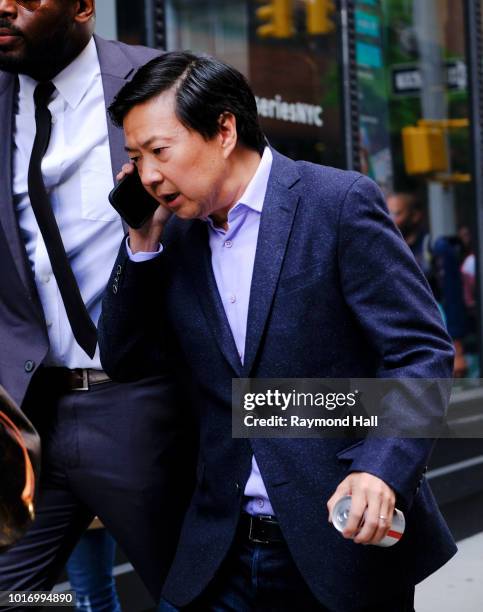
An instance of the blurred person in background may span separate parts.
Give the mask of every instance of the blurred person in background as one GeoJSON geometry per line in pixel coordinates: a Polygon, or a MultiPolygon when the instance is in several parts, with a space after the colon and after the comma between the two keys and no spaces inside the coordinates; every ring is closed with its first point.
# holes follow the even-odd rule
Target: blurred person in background
{"type": "Polygon", "coordinates": [[[445,236],[440,236],[433,242],[427,227],[423,202],[419,195],[414,192],[397,192],[387,196],[387,205],[393,219],[423,272],[431,288],[441,310],[448,332],[452,338],[455,351],[454,374],[456,378],[464,377],[468,371],[468,367],[465,356],[464,340],[467,330],[467,316],[463,296],[463,289],[460,268],[460,244],[457,237],[445,236]]]}
{"type": "Polygon", "coordinates": [[[139,66],[160,52],[106,41],[94,35],[95,0],[0,0],[0,261],[0,381],[37,427],[42,439],[42,473],[37,499],[37,518],[24,538],[0,558],[0,590],[50,590],[79,538],[96,514],[101,518],[136,569],[156,600],[177,539],[186,497],[191,490],[190,453],[176,401],[182,402],[169,372],[120,386],[102,371],[97,346],[96,326],[101,307],[101,297],[125,229],[107,199],[114,182],[113,174],[126,158],[122,132],[107,121],[106,107],[139,66]]]}
{"type": "Polygon", "coordinates": [[[117,593],[115,579],[113,575],[113,567],[116,549],[116,542],[96,517],[81,537],[69,558],[66,568],[71,587],[76,593],[76,610],[83,612],[121,612],[120,600],[117,593]]]}

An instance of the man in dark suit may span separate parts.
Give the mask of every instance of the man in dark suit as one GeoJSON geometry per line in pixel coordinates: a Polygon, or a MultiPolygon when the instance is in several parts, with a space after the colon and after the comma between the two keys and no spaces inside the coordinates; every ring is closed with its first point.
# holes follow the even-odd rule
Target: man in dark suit
{"type": "Polygon", "coordinates": [[[232,378],[450,378],[453,354],[439,314],[423,276],[391,220],[377,185],[359,174],[289,160],[267,146],[259,127],[255,99],[242,75],[217,59],[179,52],[153,59],[122,89],[110,111],[117,124],[122,124],[132,165],[126,165],[121,174],[137,170],[147,191],[161,203],[151,220],[139,230],[130,230],[129,242],[123,243],[104,298],[100,329],[101,360],[112,377],[121,381],[156,373],[170,357],[170,346],[180,350],[199,394],[201,437],[196,489],[186,515],[175,559],[164,587],[164,610],[312,610],[390,612],[413,610],[414,585],[449,559],[456,548],[423,476],[432,445],[431,440],[373,437],[349,445],[342,439],[232,438],[232,378]],[[406,514],[407,526],[403,539],[390,549],[361,545],[378,543],[388,530],[395,504],[406,514]],[[337,498],[352,494],[351,515],[343,538],[327,520],[337,498]]]}
{"type": "Polygon", "coordinates": [[[115,537],[156,599],[172,554],[183,512],[183,500],[190,492],[190,478],[182,466],[188,458],[169,373],[121,386],[112,382],[100,367],[95,326],[101,310],[101,297],[124,232],[121,221],[106,199],[114,183],[113,172],[125,159],[122,132],[107,121],[106,107],[139,66],[158,54],[155,50],[109,42],[94,36],[94,0],[0,0],[0,261],[0,381],[38,428],[43,444],[42,478],[37,499],[37,519],[24,539],[0,559],[0,590],[50,589],[81,534],[96,513],[115,537]]]}

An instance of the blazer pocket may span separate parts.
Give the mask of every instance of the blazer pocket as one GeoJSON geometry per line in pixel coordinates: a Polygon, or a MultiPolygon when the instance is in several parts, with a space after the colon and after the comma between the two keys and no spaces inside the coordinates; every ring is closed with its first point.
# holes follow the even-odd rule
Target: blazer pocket
{"type": "Polygon", "coordinates": [[[294,275],[282,278],[280,281],[278,290],[282,293],[290,293],[310,286],[317,283],[322,279],[324,271],[321,264],[316,264],[310,266],[303,271],[294,275]]]}
{"type": "Polygon", "coordinates": [[[342,461],[352,461],[356,459],[359,454],[361,448],[364,443],[364,440],[361,440],[343,449],[336,454],[337,458],[342,461]]]}

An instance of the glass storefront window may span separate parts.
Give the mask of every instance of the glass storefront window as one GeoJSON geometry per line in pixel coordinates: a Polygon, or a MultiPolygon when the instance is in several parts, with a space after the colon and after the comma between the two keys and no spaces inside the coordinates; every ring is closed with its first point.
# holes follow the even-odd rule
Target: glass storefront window
{"type": "Polygon", "coordinates": [[[262,126],[271,144],[289,156],[337,166],[343,166],[344,157],[341,121],[340,87],[335,6],[325,0],[283,0],[249,1],[237,0],[227,3],[222,0],[166,0],[166,32],[168,49],[185,49],[213,54],[233,65],[246,75],[256,95],[262,126]]]}
{"type": "Polygon", "coordinates": [[[118,39],[128,44],[141,45],[145,45],[149,44],[147,27],[148,27],[146,16],[151,7],[149,0],[129,0],[127,3],[126,0],[117,0],[117,23],[118,39]]]}
{"type": "Polygon", "coordinates": [[[424,271],[437,300],[457,353],[455,376],[478,377],[475,264],[474,203],[471,190],[468,91],[465,50],[463,1],[456,0],[357,0],[355,13],[360,122],[361,168],[378,182],[387,195],[389,208],[404,237],[424,271]]]}

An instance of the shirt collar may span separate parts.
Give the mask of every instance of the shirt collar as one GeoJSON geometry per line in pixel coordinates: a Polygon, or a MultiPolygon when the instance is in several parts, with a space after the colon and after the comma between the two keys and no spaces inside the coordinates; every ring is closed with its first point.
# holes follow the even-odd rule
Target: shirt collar
{"type": "MultiPolygon", "coordinates": [[[[235,204],[228,212],[227,219],[229,223],[239,216],[242,207],[247,208],[261,214],[263,206],[273,159],[272,153],[268,145],[264,150],[263,154],[256,171],[239,200],[235,204]]],[[[215,231],[222,233],[225,231],[215,226],[210,216],[201,218],[215,231]]]]}
{"type": "Polygon", "coordinates": [[[261,213],[263,206],[273,159],[273,156],[269,147],[265,147],[260,163],[254,175],[239,200],[235,205],[232,210],[240,204],[242,204],[255,211],[261,213]]]}
{"type": "Polygon", "coordinates": [[[76,108],[88,90],[94,78],[100,74],[100,67],[95,44],[94,38],[91,38],[89,42],[82,52],[65,68],[52,80],[53,83],[61,95],[74,110],[76,108]],[[82,78],[78,77],[82,74],[82,78]]]}
{"type": "MultiPolygon", "coordinates": [[[[83,50],[71,63],[52,79],[57,91],[74,110],[77,107],[91,85],[94,78],[100,74],[100,67],[94,38],[92,37],[89,42],[83,50]],[[83,78],[79,78],[81,74],[83,78]]],[[[20,96],[33,100],[33,94],[38,81],[20,73],[19,78],[19,86],[20,96]]]]}

